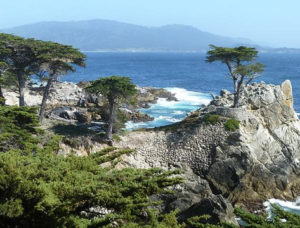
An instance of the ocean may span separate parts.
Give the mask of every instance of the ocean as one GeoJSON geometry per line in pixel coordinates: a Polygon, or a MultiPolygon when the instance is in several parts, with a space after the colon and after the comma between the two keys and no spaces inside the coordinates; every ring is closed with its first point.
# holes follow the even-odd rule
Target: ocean
{"type": "MultiPolygon", "coordinates": [[[[130,77],[135,84],[142,86],[148,86],[165,88],[175,94],[178,100],[169,102],[164,99],[159,99],[157,103],[153,105],[148,109],[142,109],[141,111],[155,117],[154,121],[143,123],[127,123],[127,129],[148,128],[170,124],[179,121],[185,117],[187,113],[198,109],[202,104],[206,104],[210,101],[211,97],[210,93],[217,95],[222,88],[232,91],[233,86],[231,81],[228,76],[228,71],[224,64],[218,63],[214,63],[210,64],[205,62],[205,53],[118,53],[90,52],[85,55],[87,55],[87,64],[86,68],[78,68],[76,72],[64,76],[61,80],[73,82],[86,81],[94,80],[100,77],[116,75],[130,77]]],[[[287,79],[291,80],[293,87],[294,103],[294,107],[297,113],[300,113],[300,54],[292,54],[280,53],[276,54],[264,53],[260,53],[258,60],[266,66],[265,70],[261,76],[254,81],[258,82],[263,81],[267,83],[280,84],[287,79]]],[[[300,200],[297,202],[289,202],[272,199],[270,201],[264,204],[268,209],[271,203],[276,203],[286,210],[292,211],[300,214],[300,200]]]]}
{"type": "MultiPolygon", "coordinates": [[[[159,101],[149,109],[142,109],[141,111],[154,117],[154,120],[146,123],[127,123],[127,129],[148,128],[166,125],[179,121],[185,117],[187,113],[195,110],[203,104],[207,104],[211,98],[210,93],[217,95],[222,88],[232,91],[233,84],[228,75],[228,71],[225,65],[220,63],[209,63],[205,62],[205,53],[125,53],[87,52],[87,64],[86,68],[77,68],[77,72],[66,75],[61,79],[73,82],[94,80],[100,77],[115,75],[130,77],[135,84],[142,86],[148,86],[165,88],[174,93],[179,101],[177,102],[168,102],[164,99],[159,99],[159,101]]],[[[258,60],[266,66],[265,70],[261,76],[256,81],[265,81],[266,83],[281,84],[285,79],[290,79],[292,83],[295,103],[294,107],[297,113],[300,113],[300,54],[273,54],[261,53],[258,60]]]]}

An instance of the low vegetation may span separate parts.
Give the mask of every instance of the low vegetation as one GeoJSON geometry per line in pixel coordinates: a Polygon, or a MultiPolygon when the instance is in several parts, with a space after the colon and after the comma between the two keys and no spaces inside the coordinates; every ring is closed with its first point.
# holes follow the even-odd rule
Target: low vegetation
{"type": "Polygon", "coordinates": [[[142,170],[129,168],[120,170],[116,170],[111,166],[103,168],[99,165],[108,162],[113,162],[123,154],[131,153],[131,150],[118,150],[114,148],[109,148],[86,157],[78,157],[70,155],[66,157],[57,155],[59,137],[53,136],[47,141],[41,142],[44,133],[38,129],[38,119],[35,109],[23,107],[11,107],[1,106],[1,120],[0,137],[5,144],[1,144],[0,163],[0,218],[1,224],[10,227],[85,227],[92,226],[96,227],[109,226],[114,223],[121,224],[133,223],[140,224],[146,224],[151,218],[148,206],[157,204],[159,202],[152,202],[148,196],[160,193],[168,193],[165,187],[171,186],[182,181],[180,177],[171,177],[179,171],[165,172],[159,169],[142,170]]]}
{"type": "Polygon", "coordinates": [[[231,119],[227,120],[225,124],[224,125],[224,126],[227,131],[235,131],[239,129],[239,121],[235,119],[231,119]]]}
{"type": "Polygon", "coordinates": [[[219,122],[220,116],[215,114],[208,114],[203,117],[203,121],[207,124],[211,124],[214,125],[219,122]]]}

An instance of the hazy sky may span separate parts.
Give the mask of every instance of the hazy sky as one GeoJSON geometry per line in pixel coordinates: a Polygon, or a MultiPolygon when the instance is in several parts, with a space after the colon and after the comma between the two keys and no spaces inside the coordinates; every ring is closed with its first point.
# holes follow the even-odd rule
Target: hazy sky
{"type": "Polygon", "coordinates": [[[204,31],[226,36],[247,38],[264,45],[294,47],[300,48],[300,0],[8,0],[0,0],[0,28],[4,28],[43,21],[64,21],[77,20],[100,19],[108,19],[148,26],[156,26],[168,24],[181,24],[192,25],[204,31]]]}

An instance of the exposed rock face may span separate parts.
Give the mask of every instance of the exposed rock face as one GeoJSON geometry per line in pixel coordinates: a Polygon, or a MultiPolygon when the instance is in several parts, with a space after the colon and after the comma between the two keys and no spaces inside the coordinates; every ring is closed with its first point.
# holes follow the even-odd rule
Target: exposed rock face
{"type": "Polygon", "coordinates": [[[91,122],[91,114],[84,109],[80,108],[76,108],[68,106],[64,107],[61,107],[53,110],[49,115],[50,119],[52,116],[52,118],[57,119],[56,117],[59,117],[64,119],[77,121],[79,123],[87,123],[91,122]]]}
{"type": "Polygon", "coordinates": [[[216,224],[222,221],[229,222],[231,222],[235,220],[234,210],[231,204],[226,201],[223,197],[222,195],[213,195],[209,197],[202,199],[200,202],[196,203],[186,210],[181,212],[179,215],[179,220],[185,221],[189,218],[196,216],[200,216],[206,214],[208,214],[212,216],[206,221],[209,223],[216,224]]]}
{"type": "Polygon", "coordinates": [[[175,95],[168,91],[164,89],[151,87],[137,87],[138,93],[138,106],[141,108],[149,108],[151,103],[156,103],[159,97],[160,98],[165,98],[169,101],[177,101],[175,95]]]}
{"type": "MultiPolygon", "coordinates": [[[[68,82],[57,82],[52,85],[47,103],[47,109],[51,112],[47,115],[53,119],[54,119],[66,122],[79,123],[84,123],[92,121],[90,120],[100,121],[93,113],[89,113],[88,109],[96,105],[103,106],[103,99],[101,94],[97,95],[88,93],[84,88],[90,85],[90,82],[81,82],[76,85],[76,84],[68,82]]],[[[155,103],[160,98],[165,98],[168,100],[176,100],[175,95],[164,89],[149,87],[141,87],[137,86],[138,93],[137,97],[138,108],[149,108],[151,103],[155,103]]],[[[155,118],[136,110],[136,108],[129,104],[125,104],[125,107],[120,109],[123,113],[127,121],[140,122],[150,121],[155,118]]],[[[25,89],[25,104],[29,106],[40,106],[43,96],[43,87],[29,87],[25,89]]],[[[4,95],[7,105],[18,105],[19,103],[17,92],[5,89],[4,91],[4,95]]]]}
{"type": "Polygon", "coordinates": [[[147,114],[145,114],[140,111],[132,111],[128,109],[120,108],[122,109],[120,109],[125,116],[127,121],[132,121],[136,123],[137,122],[142,122],[151,121],[155,119],[147,114]]]}
{"type": "MultiPolygon", "coordinates": [[[[84,99],[85,95],[83,90],[74,83],[66,82],[57,82],[53,84],[50,93],[49,98],[47,102],[48,107],[55,107],[67,105],[72,106],[77,105],[80,100],[84,99]]],[[[31,106],[38,106],[41,104],[43,93],[42,88],[37,87],[35,88],[25,89],[25,101],[26,105],[31,106]]],[[[18,105],[18,93],[10,91],[5,91],[4,96],[6,100],[6,105],[18,105]]]]}
{"type": "MultiPolygon", "coordinates": [[[[260,202],[270,198],[295,199],[300,193],[300,162],[300,123],[293,109],[292,87],[290,81],[286,81],[280,86],[253,83],[255,84],[244,88],[241,107],[236,109],[230,108],[233,103],[233,95],[226,91],[222,91],[220,96],[216,97],[210,104],[202,108],[193,114],[185,121],[172,127],[129,133],[115,146],[136,148],[136,154],[124,157],[123,165],[129,165],[142,168],[153,167],[171,168],[175,164],[185,164],[192,169],[196,182],[196,176],[210,185],[200,191],[212,192],[210,196],[194,197],[192,204],[189,200],[188,205],[199,203],[204,199],[208,200],[218,194],[222,195],[233,204],[243,205],[249,208],[253,203],[260,202]],[[224,129],[224,122],[230,118],[234,118],[240,121],[239,131],[229,132],[224,129]],[[200,119],[207,114],[221,114],[220,121],[215,125],[207,125],[200,119]]],[[[180,197],[173,200],[173,205],[180,201],[180,197]]],[[[187,171],[185,176],[192,176],[187,171]]]]}

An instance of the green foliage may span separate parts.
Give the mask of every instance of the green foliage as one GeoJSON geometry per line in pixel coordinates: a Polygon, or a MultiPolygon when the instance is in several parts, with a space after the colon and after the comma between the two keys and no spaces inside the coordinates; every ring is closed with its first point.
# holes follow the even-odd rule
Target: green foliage
{"type": "Polygon", "coordinates": [[[137,91],[134,84],[131,83],[131,79],[127,77],[112,76],[110,77],[101,78],[97,80],[92,82],[92,85],[86,88],[90,93],[100,94],[104,96],[108,101],[108,103],[115,103],[120,102],[125,99],[129,99],[133,97],[132,96],[136,94],[137,91]]]}
{"type": "Polygon", "coordinates": [[[50,128],[56,134],[58,134],[64,136],[70,137],[85,136],[89,136],[97,134],[95,133],[96,132],[85,127],[69,124],[57,124],[50,128]]]}
{"type": "Polygon", "coordinates": [[[220,116],[218,115],[212,114],[208,114],[203,117],[203,121],[207,124],[209,124],[216,125],[214,124],[218,123],[220,116]]]}
{"type": "Polygon", "coordinates": [[[97,213],[91,213],[90,208],[100,206],[112,211],[116,216],[115,221],[135,221],[139,222],[143,221],[143,216],[139,213],[155,203],[149,200],[148,196],[154,194],[167,192],[163,188],[180,182],[180,178],[168,178],[176,172],[165,173],[160,169],[144,170],[134,169],[112,170],[110,172],[106,169],[100,167],[99,164],[109,161],[117,157],[121,154],[128,153],[120,151],[117,155],[103,156],[101,152],[92,156],[82,157],[68,156],[66,158],[49,153],[41,152],[34,155],[23,156],[22,153],[15,151],[0,154],[0,220],[11,224],[27,226],[56,227],[66,226],[68,224],[89,224],[92,222],[84,216],[84,212],[93,217],[101,216],[101,212],[97,213]]]}
{"type": "Polygon", "coordinates": [[[28,107],[24,108],[12,106],[0,106],[0,152],[5,152],[11,149],[18,149],[23,150],[24,153],[31,153],[38,149],[37,146],[38,141],[37,135],[42,131],[37,128],[38,124],[38,120],[36,114],[36,108],[28,107]]]}
{"type": "MultiPolygon", "coordinates": [[[[38,62],[37,61],[35,49],[35,39],[25,39],[21,37],[8,34],[0,33],[0,62],[5,63],[9,70],[16,78],[19,89],[23,89],[25,87],[25,83],[33,72],[37,67],[38,62]]],[[[24,97],[20,95],[20,102],[24,97]]],[[[25,104],[19,103],[23,105],[25,104]]]]}
{"type": "Polygon", "coordinates": [[[235,119],[229,119],[229,121],[228,119],[224,125],[225,129],[228,131],[237,131],[235,130],[239,129],[239,121],[235,119]]]}
{"type": "Polygon", "coordinates": [[[149,196],[161,193],[166,194],[170,192],[164,188],[183,182],[181,178],[172,176],[179,174],[178,170],[167,172],[157,169],[142,170],[129,168],[121,170],[112,169],[118,159],[121,155],[131,153],[133,150],[119,150],[113,147],[109,147],[97,153],[84,157],[78,157],[70,155],[65,157],[56,155],[60,136],[53,136],[46,142],[41,143],[42,133],[37,129],[38,123],[35,109],[23,107],[4,107],[0,109],[1,122],[1,137],[8,135],[18,139],[19,145],[12,143],[10,148],[7,148],[0,153],[0,220],[2,225],[11,227],[93,227],[112,226],[113,223],[126,225],[131,223],[146,224],[153,220],[150,215],[145,217],[143,212],[147,213],[149,206],[158,204],[160,202],[151,202],[149,196]],[[100,207],[108,210],[108,214],[102,214],[101,210],[97,212],[90,209],[100,207]],[[101,167],[101,164],[111,162],[112,166],[101,167]]]}
{"type": "Polygon", "coordinates": [[[86,56],[82,53],[76,49],[71,46],[59,44],[58,43],[41,41],[34,41],[33,49],[34,49],[36,61],[35,64],[36,64],[35,73],[40,76],[41,80],[44,80],[48,78],[47,85],[45,88],[42,102],[39,115],[39,119],[41,123],[43,122],[44,112],[46,108],[46,104],[49,94],[50,90],[53,80],[55,80],[60,76],[64,75],[70,71],[74,72],[75,70],[74,65],[85,67],[85,60],[86,56]]]}
{"type": "Polygon", "coordinates": [[[5,104],[5,98],[4,97],[0,97],[0,106],[4,104],[5,104]]]}
{"type": "Polygon", "coordinates": [[[261,216],[257,216],[257,215],[246,212],[238,208],[235,209],[235,214],[248,224],[244,227],[266,228],[293,228],[300,227],[300,217],[299,215],[284,211],[277,206],[276,205],[272,205],[272,217],[267,219],[267,215],[261,216]]]}
{"type": "Polygon", "coordinates": [[[235,62],[239,61],[242,62],[246,61],[247,62],[254,60],[257,57],[258,51],[254,48],[242,46],[237,47],[233,48],[225,47],[219,47],[214,45],[210,45],[211,50],[208,51],[206,60],[207,62],[211,62],[220,61],[224,63],[235,62]]]}
{"type": "Polygon", "coordinates": [[[85,66],[85,55],[73,47],[52,42],[48,42],[32,39],[28,39],[8,34],[0,33],[0,84],[6,81],[11,81],[12,76],[20,91],[20,106],[24,106],[24,93],[22,92],[26,85],[26,81],[34,74],[39,75],[44,81],[48,76],[48,85],[45,89],[44,98],[41,106],[40,119],[42,121],[44,111],[48,95],[49,89],[53,80],[58,77],[70,71],[75,71],[74,65],[85,66]],[[4,71],[10,73],[5,75],[6,79],[3,75],[4,71]]]}
{"type": "MultiPolygon", "coordinates": [[[[133,101],[134,95],[137,93],[136,86],[132,83],[130,78],[126,77],[112,76],[111,77],[101,78],[97,80],[92,82],[92,84],[88,87],[86,89],[89,93],[100,94],[106,99],[108,106],[109,114],[108,125],[106,137],[111,141],[113,129],[114,126],[114,133],[118,130],[115,128],[120,128],[120,126],[116,127],[114,123],[116,123],[115,109],[122,104],[130,102],[131,104],[133,101]]],[[[124,121],[120,120],[122,121],[117,122],[117,125],[123,125],[124,121]]],[[[117,116],[122,116],[119,112],[117,116]]],[[[123,119],[125,118],[120,118],[123,119]]]]}

